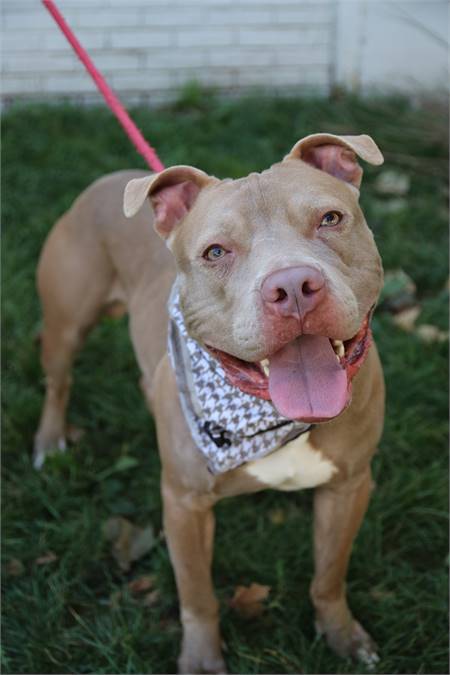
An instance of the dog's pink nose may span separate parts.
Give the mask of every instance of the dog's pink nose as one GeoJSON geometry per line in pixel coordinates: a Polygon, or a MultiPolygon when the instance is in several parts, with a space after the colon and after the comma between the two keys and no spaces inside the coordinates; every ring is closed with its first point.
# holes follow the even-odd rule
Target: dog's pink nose
{"type": "Polygon", "coordinates": [[[281,317],[292,317],[300,319],[317,307],[325,295],[325,280],[323,275],[318,269],[307,266],[301,266],[282,269],[268,275],[263,282],[261,289],[263,300],[267,307],[274,311],[281,317]]]}

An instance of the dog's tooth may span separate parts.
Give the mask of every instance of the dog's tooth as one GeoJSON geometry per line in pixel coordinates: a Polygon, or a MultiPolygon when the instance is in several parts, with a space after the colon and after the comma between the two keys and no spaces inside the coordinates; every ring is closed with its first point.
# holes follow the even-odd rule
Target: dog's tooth
{"type": "Polygon", "coordinates": [[[260,363],[267,377],[269,374],[269,360],[267,359],[265,359],[260,362],[260,363]]]}
{"type": "Polygon", "coordinates": [[[338,358],[342,358],[344,356],[345,352],[345,348],[343,342],[340,340],[333,340],[332,342],[334,349],[335,352],[338,358]]]}

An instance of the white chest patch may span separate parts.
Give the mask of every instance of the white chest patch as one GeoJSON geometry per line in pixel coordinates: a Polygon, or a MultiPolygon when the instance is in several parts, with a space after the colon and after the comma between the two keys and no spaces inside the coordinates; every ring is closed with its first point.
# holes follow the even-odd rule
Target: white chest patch
{"type": "Polygon", "coordinates": [[[325,458],[320,450],[314,448],[309,441],[309,431],[288,443],[280,449],[263,458],[247,463],[242,469],[248,474],[270,487],[284,491],[288,491],[314,487],[327,482],[338,469],[329,459],[325,458]]]}

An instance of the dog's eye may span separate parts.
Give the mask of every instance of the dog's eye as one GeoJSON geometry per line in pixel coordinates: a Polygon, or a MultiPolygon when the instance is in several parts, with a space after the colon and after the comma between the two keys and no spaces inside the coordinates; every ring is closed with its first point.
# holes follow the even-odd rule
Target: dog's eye
{"type": "Polygon", "coordinates": [[[336,211],[332,211],[325,213],[320,222],[320,227],[331,227],[335,226],[341,222],[342,218],[342,214],[336,211]]]}
{"type": "Polygon", "coordinates": [[[211,261],[215,261],[223,257],[227,252],[225,248],[217,244],[215,244],[210,246],[204,251],[203,256],[206,260],[211,261]]]}

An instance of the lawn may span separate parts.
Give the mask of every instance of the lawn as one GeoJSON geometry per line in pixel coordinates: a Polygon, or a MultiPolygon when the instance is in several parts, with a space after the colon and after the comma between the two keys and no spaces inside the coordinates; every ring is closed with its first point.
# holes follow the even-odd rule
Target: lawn
{"type": "MultiPolygon", "coordinates": [[[[89,338],[77,362],[69,419],[86,432],[67,455],[54,457],[39,474],[32,469],[30,454],[43,396],[43,382],[36,339],[40,324],[40,312],[33,279],[40,248],[54,220],[68,207],[79,192],[102,173],[144,165],[106,109],[64,105],[10,108],[3,118],[3,550],[3,672],[9,673],[174,673],[180,634],[175,586],[161,527],[160,470],[153,425],[138,387],[138,371],[127,334],[126,320],[105,319],[89,338]],[[126,572],[121,571],[102,532],[105,520],[120,515],[141,526],[152,526],[156,536],[154,547],[126,572]],[[129,583],[148,574],[152,593],[137,593],[129,583]]],[[[385,168],[366,168],[361,200],[388,270],[402,270],[415,282],[421,313],[416,322],[447,330],[448,284],[447,251],[447,119],[444,107],[431,102],[411,103],[404,99],[290,99],[255,97],[225,102],[191,87],[168,109],[135,108],[131,114],[167,165],[189,163],[221,177],[238,177],[276,162],[301,136],[318,131],[372,134],[386,156],[385,168]],[[407,184],[391,195],[382,190],[376,177],[387,168],[407,184]]],[[[447,344],[398,327],[386,301],[375,314],[373,324],[385,369],[388,397],[386,431],[373,466],[377,488],[354,549],[348,585],[351,606],[381,647],[380,673],[448,673],[447,575],[448,556],[447,344]]],[[[363,667],[339,659],[315,636],[308,587],[312,572],[311,531],[311,492],[285,494],[270,492],[233,499],[219,504],[214,570],[217,591],[222,603],[222,622],[229,671],[236,673],[361,673],[363,667]],[[272,588],[263,613],[252,620],[239,617],[227,604],[236,585],[267,584],[272,588]]]]}

